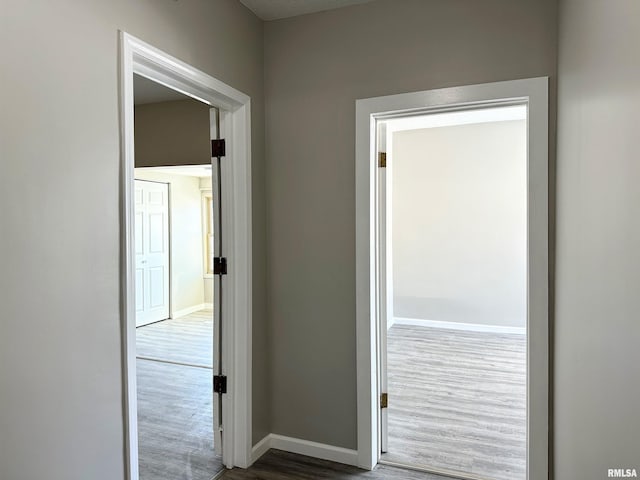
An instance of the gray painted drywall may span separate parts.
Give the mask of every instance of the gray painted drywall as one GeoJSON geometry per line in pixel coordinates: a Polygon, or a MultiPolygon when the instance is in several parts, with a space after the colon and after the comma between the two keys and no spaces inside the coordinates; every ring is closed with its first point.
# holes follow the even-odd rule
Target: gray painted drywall
{"type": "Polygon", "coordinates": [[[69,0],[0,1],[0,77],[2,81],[0,105],[0,302],[2,306],[0,346],[0,478],[14,480],[116,480],[124,478],[124,452],[120,299],[120,169],[118,73],[119,60],[118,29],[122,29],[191,64],[252,96],[253,292],[253,345],[254,439],[270,431],[269,411],[265,281],[265,218],[263,108],[263,24],[236,0],[69,0]]]}
{"type": "Polygon", "coordinates": [[[640,201],[640,163],[638,159],[638,108],[640,104],[640,63],[637,56],[640,39],[640,3],[634,0],[563,0],[560,5],[557,206],[557,238],[554,427],[555,479],[606,479],[608,468],[640,468],[640,382],[640,322],[638,318],[638,301],[640,289],[640,217],[637,212],[640,201]]]}
{"type": "Polygon", "coordinates": [[[209,107],[203,103],[190,99],[139,105],[135,107],[135,167],[210,164],[211,159],[209,107]]]}
{"type": "Polygon", "coordinates": [[[273,432],[347,448],[356,448],[355,226],[355,99],[451,86],[556,74],[557,7],[556,0],[381,0],[363,5],[265,23],[265,66],[267,178],[270,340],[273,432]]]}
{"type": "Polygon", "coordinates": [[[388,159],[387,178],[391,178],[393,309],[394,317],[401,318],[524,328],[526,324],[527,141],[526,120],[515,120],[400,131],[392,134],[392,154],[388,159]]]}
{"type": "Polygon", "coordinates": [[[170,244],[171,266],[170,270],[171,282],[171,314],[187,309],[200,306],[205,302],[204,283],[204,272],[202,200],[202,193],[200,189],[200,179],[196,177],[158,172],[150,172],[143,168],[135,168],[135,180],[145,180],[169,184],[170,244]]]}

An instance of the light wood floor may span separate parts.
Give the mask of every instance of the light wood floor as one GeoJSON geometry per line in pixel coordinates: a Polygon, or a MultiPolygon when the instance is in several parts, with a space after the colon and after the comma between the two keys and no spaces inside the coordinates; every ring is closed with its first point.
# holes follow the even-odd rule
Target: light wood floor
{"type": "Polygon", "coordinates": [[[525,478],[526,460],[526,336],[518,335],[472,332],[399,325],[393,325],[388,334],[389,417],[389,452],[382,456],[385,461],[471,473],[483,478],[499,480],[521,480],[525,478]]]}
{"type": "MultiPolygon", "coordinates": [[[[500,335],[396,325],[389,331],[389,452],[383,456],[383,460],[407,464],[465,472],[496,480],[524,480],[526,436],[525,338],[517,335],[500,335]]],[[[200,368],[138,359],[139,440],[141,480],[208,480],[223,468],[213,451],[211,385],[212,372],[210,368],[200,368]]],[[[373,472],[293,454],[272,450],[247,470],[236,469],[224,473],[223,478],[231,480],[368,479],[444,480],[444,477],[381,465],[373,472]]],[[[180,319],[157,323],[137,329],[138,356],[211,366],[212,331],[212,311],[201,311],[180,319]]]]}
{"type": "Polygon", "coordinates": [[[452,480],[445,477],[381,465],[372,471],[365,471],[355,467],[276,450],[270,450],[251,467],[245,470],[241,469],[235,469],[228,471],[221,477],[225,480],[321,480],[325,479],[340,480],[452,480]]]}
{"type": "Polygon", "coordinates": [[[136,334],[137,356],[146,358],[166,360],[175,362],[195,364],[212,367],[213,335],[213,310],[205,309],[177,319],[172,319],[151,324],[137,329],[136,334]]]}
{"type": "Polygon", "coordinates": [[[223,468],[219,457],[215,455],[213,448],[212,389],[212,311],[201,311],[179,319],[161,322],[137,328],[137,354],[146,358],[137,359],[138,401],[139,455],[140,480],[209,480],[223,468]],[[168,363],[162,360],[204,365],[209,365],[205,368],[168,363]]]}

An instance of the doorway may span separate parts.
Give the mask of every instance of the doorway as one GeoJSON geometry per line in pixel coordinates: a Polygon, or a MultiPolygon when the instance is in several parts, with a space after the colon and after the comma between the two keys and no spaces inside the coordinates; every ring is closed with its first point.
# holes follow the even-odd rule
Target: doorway
{"type": "MultiPolygon", "coordinates": [[[[211,202],[212,174],[211,165],[186,165],[182,166],[140,167],[135,169],[136,205],[136,244],[143,254],[169,245],[169,266],[165,280],[170,286],[170,310],[167,316],[150,323],[139,323],[141,311],[137,311],[136,332],[138,416],[139,474],[141,480],[180,478],[188,472],[190,478],[208,480],[223,469],[219,439],[215,434],[219,421],[214,414],[213,380],[216,354],[220,347],[214,327],[213,300],[213,273],[207,269],[208,252],[212,247],[213,226],[211,202]],[[152,221],[144,221],[150,209],[157,217],[155,231],[152,221]],[[168,196],[164,203],[157,191],[168,196]],[[156,210],[164,212],[161,218],[156,210]]],[[[201,118],[199,127],[204,144],[208,143],[209,117],[208,107],[184,98],[136,105],[136,125],[139,132],[155,128],[168,117],[176,115],[176,109],[183,108],[183,113],[201,118]]],[[[148,147],[142,138],[136,149],[140,163],[151,163],[156,156],[148,156],[148,147]]],[[[198,139],[181,136],[179,130],[165,139],[177,147],[185,141],[192,142],[198,139]]],[[[144,275],[136,277],[136,299],[145,290],[144,275]]],[[[149,90],[136,78],[136,97],[142,96],[149,90]]],[[[183,117],[174,120],[183,124],[187,119],[183,117]]]]}
{"type": "MultiPolygon", "coordinates": [[[[221,454],[221,464],[227,467],[248,467],[251,451],[251,301],[250,148],[250,99],[244,94],[177,59],[125,33],[121,33],[121,68],[122,182],[123,254],[122,258],[124,367],[125,422],[127,463],[127,479],[139,480],[139,434],[143,434],[138,397],[138,363],[136,341],[136,261],[134,143],[134,74],[170,90],[176,95],[185,96],[210,107],[211,127],[207,136],[207,153],[214,176],[213,197],[218,199],[213,228],[214,247],[213,258],[216,265],[225,265],[214,272],[213,285],[217,295],[213,295],[214,339],[220,346],[213,356],[213,368],[207,377],[210,387],[203,384],[201,391],[207,391],[205,396],[213,400],[211,435],[216,437],[211,447],[221,454]],[[220,148],[226,141],[226,148],[220,148]]],[[[181,374],[164,377],[169,380],[164,389],[171,394],[178,393],[180,381],[195,385],[181,374]]],[[[189,444],[189,436],[178,428],[170,435],[189,444]]],[[[172,295],[176,290],[175,283],[169,294],[170,316],[176,313],[172,295]]],[[[168,421],[175,412],[175,403],[171,403],[171,408],[164,413],[168,421]]],[[[178,366],[185,362],[168,359],[162,364],[178,366]]],[[[178,422],[173,426],[180,427],[194,419],[190,417],[178,422]]],[[[166,150],[157,151],[157,156],[174,153],[166,150]]],[[[205,262],[205,251],[201,248],[201,265],[205,262]]],[[[155,368],[162,362],[150,362],[155,368]]],[[[207,365],[190,365],[196,369],[207,365]]],[[[162,442],[162,436],[158,436],[155,442],[162,442]]],[[[150,324],[139,328],[149,328],[156,324],[150,324]]]]}
{"type": "Polygon", "coordinates": [[[419,92],[357,101],[356,160],[357,270],[358,406],[358,451],[360,467],[371,468],[380,462],[462,478],[498,480],[504,478],[545,479],[548,471],[548,360],[547,197],[547,79],[541,78],[419,92]],[[498,165],[498,151],[480,153],[488,136],[498,139],[507,131],[490,133],[488,129],[511,122],[510,139],[518,137],[519,154],[512,148],[498,165]],[[516,167],[511,178],[504,178],[505,167],[516,167]],[[414,159],[422,163],[412,164],[406,151],[415,151],[414,159]],[[502,228],[512,219],[509,236],[502,228]],[[495,462],[507,456],[510,464],[495,462]],[[504,447],[500,453],[487,447],[504,447]]]}
{"type": "Polygon", "coordinates": [[[523,104],[411,116],[379,122],[380,144],[386,155],[386,165],[380,175],[381,248],[386,253],[381,261],[387,293],[386,320],[380,326],[380,394],[386,396],[386,408],[381,410],[381,462],[458,475],[497,480],[524,480],[526,476],[526,222],[527,201],[526,174],[527,161],[526,108],[523,104]]]}
{"type": "Polygon", "coordinates": [[[138,463],[140,480],[169,480],[186,476],[194,480],[208,480],[222,471],[221,396],[224,392],[214,392],[214,379],[222,375],[219,353],[223,347],[220,335],[220,315],[215,315],[214,273],[210,259],[218,257],[215,242],[221,232],[214,223],[213,180],[211,137],[217,138],[219,112],[205,104],[138,75],[134,75],[135,143],[134,197],[135,201],[136,293],[136,362],[138,417],[138,463]]]}

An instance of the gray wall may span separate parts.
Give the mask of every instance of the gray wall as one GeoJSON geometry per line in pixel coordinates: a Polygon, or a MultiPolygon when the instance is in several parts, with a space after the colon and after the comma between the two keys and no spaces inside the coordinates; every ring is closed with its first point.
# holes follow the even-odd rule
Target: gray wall
{"type": "Polygon", "coordinates": [[[265,228],[262,23],[236,0],[58,0],[32,0],[28,2],[0,0],[0,76],[2,83],[0,102],[0,301],[2,305],[0,347],[0,478],[14,480],[116,480],[124,477],[119,245],[119,194],[118,29],[125,30],[236,87],[252,97],[252,142],[254,267],[254,437],[260,438],[269,431],[265,311],[265,228]]]}
{"type": "MultiPolygon", "coordinates": [[[[262,23],[234,0],[84,0],[12,2],[1,0],[0,123],[0,302],[2,306],[0,352],[0,477],[15,480],[123,479],[122,387],[119,306],[119,157],[117,29],[123,29],[233,85],[252,97],[254,280],[254,441],[271,431],[355,449],[355,442],[354,99],[438,87],[546,75],[552,75],[551,168],[553,173],[556,0],[384,0],[354,7],[265,24],[265,86],[268,99],[269,170],[264,167],[262,23]],[[270,328],[266,329],[266,258],[269,262],[270,328]],[[266,250],[266,213],[270,218],[266,250]]],[[[607,468],[637,466],[640,391],[629,371],[639,364],[637,306],[640,228],[638,218],[640,168],[636,159],[636,108],[640,101],[640,73],[635,48],[640,30],[640,7],[635,0],[562,0],[561,5],[558,201],[558,245],[554,388],[555,476],[559,479],[602,479],[607,468]]]]}
{"type": "Polygon", "coordinates": [[[135,107],[135,167],[210,164],[211,162],[210,124],[209,113],[210,109],[207,105],[192,99],[181,100],[139,105],[135,107]]]}
{"type": "Polygon", "coordinates": [[[401,131],[392,133],[392,155],[388,158],[387,176],[391,179],[393,307],[393,317],[522,328],[526,327],[527,133],[525,120],[512,120],[401,131]]]}
{"type": "Polygon", "coordinates": [[[355,99],[450,86],[547,75],[556,77],[557,4],[555,0],[382,0],[358,6],[265,23],[265,92],[267,99],[266,124],[268,169],[267,176],[270,340],[273,432],[349,448],[356,448],[355,239],[355,178],[354,173],[355,99]]]}
{"type": "Polygon", "coordinates": [[[638,108],[640,104],[640,65],[638,53],[640,42],[640,3],[634,0],[563,0],[560,9],[560,54],[559,63],[557,235],[555,373],[555,479],[605,479],[609,468],[640,468],[640,382],[640,324],[638,310],[640,286],[640,214],[640,163],[638,159],[638,108]]]}

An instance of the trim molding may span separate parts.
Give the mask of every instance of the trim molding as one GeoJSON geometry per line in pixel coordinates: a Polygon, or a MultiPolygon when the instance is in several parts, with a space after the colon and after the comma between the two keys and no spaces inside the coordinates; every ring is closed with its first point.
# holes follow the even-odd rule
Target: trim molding
{"type": "Polygon", "coordinates": [[[375,162],[377,129],[384,120],[422,113],[453,112],[487,107],[526,104],[528,109],[528,172],[527,205],[528,244],[527,389],[527,464],[529,480],[547,480],[549,467],[549,363],[548,202],[548,77],[526,79],[446,88],[356,100],[355,150],[356,288],[357,401],[357,441],[360,467],[371,470],[378,463],[381,426],[379,412],[379,343],[384,307],[381,297],[381,274],[386,266],[381,255],[378,231],[381,215],[378,202],[381,176],[375,162]]]}
{"type": "Polygon", "coordinates": [[[275,449],[316,458],[354,466],[358,466],[358,454],[357,450],[348,449],[306,440],[271,433],[266,436],[253,447],[252,452],[252,463],[256,461],[270,449],[275,449]]]}
{"type": "Polygon", "coordinates": [[[217,480],[223,478],[227,470],[227,469],[223,467],[219,472],[215,474],[211,480],[217,480]]]}
{"type": "Polygon", "coordinates": [[[207,305],[212,305],[210,304],[203,303],[201,304],[196,305],[189,307],[173,312],[172,317],[170,318],[175,319],[180,318],[196,312],[207,308],[207,305]]]}
{"type": "Polygon", "coordinates": [[[251,464],[252,464],[265,454],[271,448],[270,444],[271,438],[271,434],[267,434],[267,435],[255,445],[253,446],[251,456],[251,464]]]}
{"type": "Polygon", "coordinates": [[[454,322],[433,320],[409,318],[395,317],[392,324],[389,327],[396,324],[401,325],[407,325],[446,329],[466,331],[485,332],[508,334],[518,334],[522,335],[526,334],[526,327],[517,327],[494,325],[476,324],[470,323],[454,322]]]}

